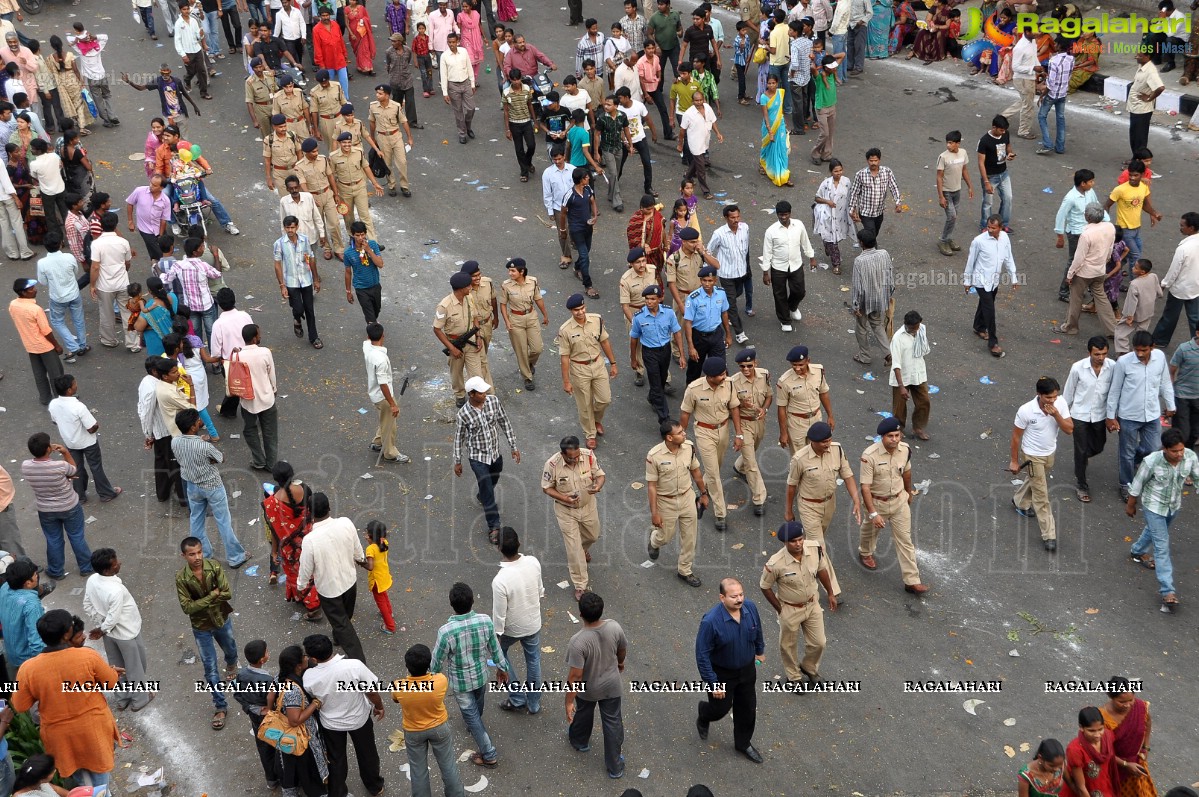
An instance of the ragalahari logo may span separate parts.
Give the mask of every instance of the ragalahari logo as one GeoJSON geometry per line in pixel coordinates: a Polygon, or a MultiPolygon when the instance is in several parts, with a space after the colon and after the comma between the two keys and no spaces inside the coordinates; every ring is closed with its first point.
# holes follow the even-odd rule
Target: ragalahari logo
{"type": "MultiPolygon", "coordinates": [[[[1134,13],[1128,16],[1114,16],[1104,13],[1097,17],[1058,19],[1054,17],[1028,13],[1019,13],[1016,18],[1016,31],[1076,38],[1084,33],[1105,34],[1146,34],[1161,33],[1182,39],[1191,33],[1191,18],[1145,17],[1134,13]]],[[[983,35],[986,21],[978,8],[962,9],[962,34],[959,38],[964,41],[972,41],[983,35]]]]}

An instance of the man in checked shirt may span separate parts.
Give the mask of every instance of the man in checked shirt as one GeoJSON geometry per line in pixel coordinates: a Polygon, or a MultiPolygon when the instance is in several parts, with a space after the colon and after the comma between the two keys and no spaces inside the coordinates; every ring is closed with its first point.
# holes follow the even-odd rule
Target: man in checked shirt
{"type": "Polygon", "coordinates": [[[492,387],[482,378],[475,375],[465,382],[468,401],[457,411],[454,441],[454,475],[460,477],[463,472],[461,461],[464,446],[467,452],[469,465],[479,485],[475,500],[484,507],[491,544],[498,545],[501,526],[499,511],[495,495],[495,488],[503,468],[503,458],[500,452],[497,427],[502,430],[511,448],[513,460],[519,465],[521,457],[516,445],[514,431],[498,396],[488,394],[492,387]]]}
{"type": "Polygon", "coordinates": [[[861,170],[855,175],[851,184],[849,196],[849,206],[851,218],[873,232],[876,237],[879,235],[884,219],[885,200],[889,191],[895,197],[895,213],[903,213],[904,207],[901,203],[901,196],[894,174],[890,168],[881,166],[881,150],[877,148],[869,148],[866,153],[867,167],[861,170]]]}

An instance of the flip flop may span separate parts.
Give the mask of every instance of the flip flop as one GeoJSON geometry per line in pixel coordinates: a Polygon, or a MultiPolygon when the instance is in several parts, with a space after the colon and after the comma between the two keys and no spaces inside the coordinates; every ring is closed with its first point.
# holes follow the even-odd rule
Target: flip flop
{"type": "Polygon", "coordinates": [[[315,349],[323,349],[323,342],[318,338],[313,340],[311,344],[315,349]]]}
{"type": "Polygon", "coordinates": [[[293,331],[296,337],[301,337],[303,334],[303,330],[302,323],[300,319],[294,319],[293,326],[293,331]]]}
{"type": "Polygon", "coordinates": [[[220,730],[224,728],[226,723],[227,711],[223,710],[217,710],[214,714],[211,724],[212,730],[220,730]]]}
{"type": "Polygon", "coordinates": [[[1075,490],[1079,501],[1083,503],[1090,503],[1092,499],[1091,498],[1088,491],[1087,491],[1080,488],[1075,490]]]}
{"type": "Polygon", "coordinates": [[[1130,554],[1131,560],[1136,563],[1147,569],[1154,570],[1156,569],[1155,561],[1143,554],[1141,555],[1130,554]]]}

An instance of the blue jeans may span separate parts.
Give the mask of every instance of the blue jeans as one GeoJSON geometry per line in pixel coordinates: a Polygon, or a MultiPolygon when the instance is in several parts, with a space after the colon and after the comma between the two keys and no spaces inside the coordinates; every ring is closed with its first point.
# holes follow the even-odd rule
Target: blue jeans
{"type": "Polygon", "coordinates": [[[231,218],[221,202],[214,195],[209,192],[206,196],[211,204],[212,212],[220,225],[225,226],[231,223],[231,218]]]}
{"type": "Polygon", "coordinates": [[[484,509],[489,530],[496,530],[501,528],[499,511],[494,492],[503,468],[503,459],[501,455],[493,463],[487,464],[469,458],[469,465],[476,479],[478,488],[477,496],[484,509]]]}
{"type": "Polygon", "coordinates": [[[76,505],[73,509],[63,512],[38,512],[39,524],[46,539],[47,551],[47,573],[52,578],[59,579],[64,576],[65,561],[64,532],[72,547],[80,575],[89,575],[93,572],[90,562],[92,553],[85,538],[84,529],[85,523],[82,505],[76,505]]]}
{"type": "Polygon", "coordinates": [[[1053,148],[1057,153],[1061,154],[1065,152],[1066,125],[1065,114],[1066,97],[1054,99],[1044,96],[1041,101],[1038,117],[1042,140],[1042,148],[1053,148]],[[1051,145],[1049,136],[1048,117],[1051,108],[1055,109],[1056,136],[1055,143],[1051,145]]]}
{"type": "Polygon", "coordinates": [[[337,80],[341,85],[346,97],[350,96],[348,73],[346,66],[335,70],[329,70],[331,77],[337,80]]]}
{"type": "MultiPolygon", "coordinates": [[[[205,680],[208,684],[215,687],[223,681],[218,668],[217,655],[213,640],[220,645],[227,668],[235,667],[239,659],[230,616],[221,628],[205,631],[193,629],[193,634],[198,646],[203,667],[205,680]]],[[[220,690],[213,690],[213,706],[218,710],[226,710],[228,705],[224,695],[220,690]]]]}
{"type": "Polygon", "coordinates": [[[487,683],[475,689],[467,692],[455,692],[455,697],[462,717],[478,748],[478,752],[485,761],[494,761],[497,757],[497,752],[487,732],[482,720],[482,713],[484,709],[487,683]]]}
{"type": "MultiPolygon", "coordinates": [[[[846,53],[846,34],[835,35],[833,34],[828,34],[827,39],[827,46],[829,54],[834,55],[846,53]]],[[[847,76],[847,70],[846,59],[842,59],[839,64],[836,71],[836,76],[839,81],[844,81],[847,76]]]]}
{"type": "Polygon", "coordinates": [[[213,325],[218,315],[218,308],[215,302],[207,310],[199,311],[193,308],[190,316],[193,326],[206,346],[210,346],[210,337],[213,325]]]}
{"type": "MultiPolygon", "coordinates": [[[[512,660],[508,655],[509,648],[518,641],[521,645],[524,653],[527,672],[525,682],[529,689],[537,689],[541,679],[540,654],[540,631],[525,637],[514,637],[506,635],[500,635],[499,640],[502,652],[511,665],[512,660]]],[[[540,691],[530,691],[526,693],[518,692],[511,692],[507,701],[514,707],[526,706],[530,714],[535,714],[539,712],[541,695],[540,691]]]]}
{"type": "Polygon", "coordinates": [[[151,36],[155,36],[156,34],[152,7],[140,8],[136,9],[147,31],[151,36]]]}
{"type": "Polygon", "coordinates": [[[260,24],[267,24],[267,17],[264,0],[248,0],[248,5],[250,18],[260,24]]]}
{"type": "Polygon", "coordinates": [[[792,112],[792,94],[788,80],[789,63],[778,65],[768,64],[768,74],[776,77],[780,88],[785,89],[784,94],[784,114],[789,116],[792,112]]]}
{"type": "Polygon", "coordinates": [[[431,747],[440,769],[446,797],[464,797],[464,791],[455,757],[452,730],[448,721],[424,731],[405,731],[405,745],[409,760],[412,797],[432,797],[428,766],[428,752],[431,747]]]}
{"type": "Polygon", "coordinates": [[[1134,421],[1119,417],[1119,478],[1121,486],[1129,486],[1143,459],[1149,454],[1161,448],[1161,434],[1160,421],[1157,417],[1148,421],[1134,421]]]}
{"type": "Polygon", "coordinates": [[[1159,583],[1159,592],[1163,597],[1175,591],[1172,576],[1172,565],[1169,548],[1169,528],[1178,513],[1175,512],[1169,515],[1161,515],[1149,510],[1142,505],[1141,510],[1146,523],[1146,527],[1131,548],[1131,554],[1139,556],[1151,552],[1156,566],[1155,573],[1159,583]]]}
{"type": "Polygon", "coordinates": [[[15,773],[13,764],[10,753],[6,753],[5,758],[0,763],[0,794],[11,794],[15,779],[15,773]]]}
{"type": "Polygon", "coordinates": [[[580,273],[585,288],[592,288],[592,282],[589,272],[589,254],[592,243],[593,225],[587,225],[582,230],[570,230],[570,238],[578,253],[578,257],[575,266],[575,270],[580,273]]]}
{"type": "Polygon", "coordinates": [[[215,438],[219,437],[219,433],[212,420],[208,409],[206,407],[198,413],[205,426],[206,433],[211,437],[215,438]]]}
{"type": "Polygon", "coordinates": [[[61,303],[49,300],[49,322],[54,332],[59,338],[67,352],[78,352],[87,346],[85,316],[82,294],[72,301],[67,303],[61,303]],[[74,335],[65,323],[67,313],[70,314],[72,326],[76,329],[74,335]]]}
{"type": "Polygon", "coordinates": [[[993,200],[998,196],[1000,204],[998,213],[1004,227],[1010,226],[1010,221],[1012,201],[1012,190],[1009,171],[1005,171],[995,175],[988,175],[987,178],[992,185],[993,193],[987,193],[984,186],[982,194],[981,214],[979,226],[981,230],[986,228],[987,219],[992,213],[993,200]]]}
{"type": "Polygon", "coordinates": [[[220,53],[219,34],[219,20],[217,11],[205,12],[202,22],[208,46],[209,55],[215,59],[220,53]]]}
{"type": "Polygon", "coordinates": [[[1122,240],[1128,247],[1128,255],[1125,261],[1125,270],[1131,282],[1132,276],[1132,268],[1141,257],[1143,252],[1143,246],[1141,238],[1141,228],[1133,229],[1121,228],[1123,236],[1122,240]]]}
{"type": "Polygon", "coordinates": [[[213,557],[213,550],[206,533],[206,514],[210,507],[225,549],[227,563],[234,568],[246,560],[247,556],[232,527],[227,494],[223,483],[214,488],[206,488],[190,482],[186,482],[188,500],[190,507],[190,529],[191,535],[201,540],[204,556],[209,558],[213,557]]]}
{"type": "Polygon", "coordinates": [[[95,772],[84,769],[79,769],[71,776],[75,779],[82,785],[94,787],[105,786],[109,786],[111,782],[111,771],[107,772],[95,772]]]}
{"type": "Polygon", "coordinates": [[[1175,330],[1181,312],[1185,309],[1188,321],[1190,336],[1194,337],[1196,329],[1199,328],[1199,298],[1184,300],[1178,298],[1171,293],[1167,291],[1166,302],[1160,319],[1153,331],[1154,344],[1161,348],[1165,348],[1169,343],[1175,330]]]}

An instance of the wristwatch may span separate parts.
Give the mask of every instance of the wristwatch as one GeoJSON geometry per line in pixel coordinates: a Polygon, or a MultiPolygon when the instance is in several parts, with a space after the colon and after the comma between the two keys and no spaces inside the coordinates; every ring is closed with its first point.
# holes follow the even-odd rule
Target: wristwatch
{"type": "Polygon", "coordinates": [[[876,510],[875,512],[871,512],[868,516],[868,520],[872,520],[879,516],[879,514],[876,510]]]}
{"type": "Polygon", "coordinates": [[[737,434],[736,436],[735,434],[735,439],[744,439],[744,436],[741,434],[737,434]]]}

